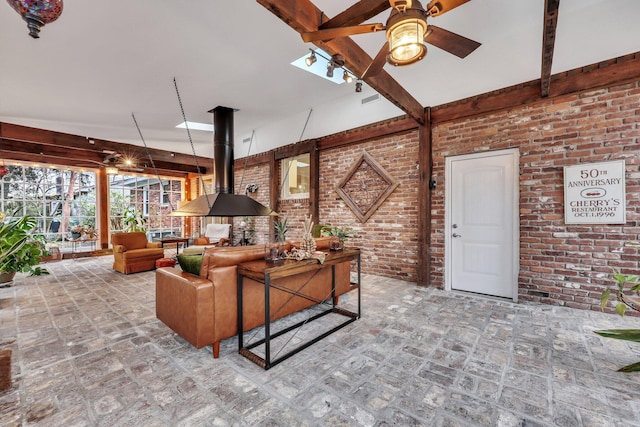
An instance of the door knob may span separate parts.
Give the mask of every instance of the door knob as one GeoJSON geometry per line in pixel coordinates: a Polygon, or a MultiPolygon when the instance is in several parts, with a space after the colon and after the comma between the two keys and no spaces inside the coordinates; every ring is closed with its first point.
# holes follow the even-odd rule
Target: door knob
{"type": "Polygon", "coordinates": [[[462,237],[461,235],[457,233],[453,233],[452,236],[453,237],[455,238],[462,237]]]}

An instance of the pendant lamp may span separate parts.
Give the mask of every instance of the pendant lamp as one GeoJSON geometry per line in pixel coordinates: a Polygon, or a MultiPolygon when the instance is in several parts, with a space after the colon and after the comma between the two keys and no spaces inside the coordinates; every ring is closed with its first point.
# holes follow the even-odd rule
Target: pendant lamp
{"type": "Polygon", "coordinates": [[[56,20],[62,12],[63,8],[63,0],[6,0],[26,22],[29,29],[29,35],[34,38],[39,38],[39,34],[41,27],[56,20]]]}

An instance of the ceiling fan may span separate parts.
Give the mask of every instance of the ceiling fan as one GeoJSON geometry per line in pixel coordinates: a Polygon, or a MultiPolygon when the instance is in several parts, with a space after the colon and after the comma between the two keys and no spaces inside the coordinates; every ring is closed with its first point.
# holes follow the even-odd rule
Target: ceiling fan
{"type": "Polygon", "coordinates": [[[141,172],[145,169],[137,167],[134,159],[127,157],[123,156],[122,154],[111,151],[105,151],[106,155],[102,163],[104,164],[106,168],[114,168],[118,170],[124,170],[136,172],[141,172]]]}
{"type": "Polygon", "coordinates": [[[361,77],[372,76],[380,72],[386,62],[397,66],[408,65],[421,60],[426,54],[425,42],[444,50],[463,59],[482,44],[434,25],[427,24],[427,18],[439,16],[471,0],[431,0],[424,9],[418,0],[362,0],[320,25],[317,31],[303,32],[301,36],[305,42],[327,41],[336,38],[380,31],[386,31],[387,42],[383,46],[361,77]],[[385,25],[379,23],[361,24],[390,7],[392,11],[385,25]]]}

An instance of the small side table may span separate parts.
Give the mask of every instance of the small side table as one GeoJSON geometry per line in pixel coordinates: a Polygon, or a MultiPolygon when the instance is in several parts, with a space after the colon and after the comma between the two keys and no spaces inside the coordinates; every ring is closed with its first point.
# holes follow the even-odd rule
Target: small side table
{"type": "Polygon", "coordinates": [[[172,237],[165,237],[158,240],[162,243],[162,245],[163,249],[165,244],[176,244],[176,256],[179,252],[180,243],[184,243],[184,246],[187,247],[189,239],[188,238],[172,237]]]}

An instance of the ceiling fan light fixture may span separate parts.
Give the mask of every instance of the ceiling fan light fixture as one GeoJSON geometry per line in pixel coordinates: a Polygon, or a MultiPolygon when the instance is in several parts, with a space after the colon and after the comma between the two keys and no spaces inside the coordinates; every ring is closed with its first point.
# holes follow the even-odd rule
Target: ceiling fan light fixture
{"type": "Polygon", "coordinates": [[[424,39],[427,29],[426,20],[424,16],[424,11],[420,8],[409,9],[405,12],[401,13],[393,11],[387,23],[387,38],[389,45],[389,53],[386,61],[393,65],[398,66],[410,65],[422,59],[426,54],[427,50],[424,43],[424,39]]]}

